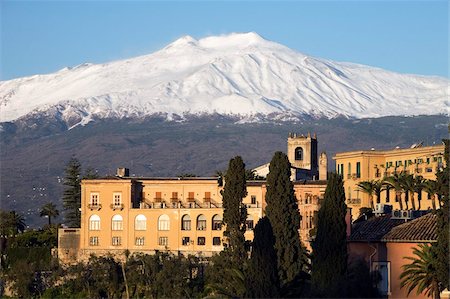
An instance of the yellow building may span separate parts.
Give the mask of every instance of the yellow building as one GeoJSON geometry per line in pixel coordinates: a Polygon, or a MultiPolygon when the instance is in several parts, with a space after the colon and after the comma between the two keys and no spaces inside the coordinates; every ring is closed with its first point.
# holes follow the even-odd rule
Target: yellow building
{"type": "MultiPolygon", "coordinates": [[[[125,250],[151,254],[157,251],[168,251],[186,254],[200,254],[207,256],[220,252],[227,245],[224,243],[222,221],[223,213],[221,191],[223,187],[218,177],[202,178],[197,177],[171,178],[143,178],[129,177],[127,169],[119,168],[116,176],[102,179],[83,180],[81,186],[81,228],[64,228],[59,230],[58,257],[64,262],[87,259],[91,254],[100,255],[110,253],[117,256],[123,256],[125,250]]],[[[309,232],[313,225],[313,218],[319,207],[319,202],[325,192],[326,180],[302,180],[294,182],[294,189],[302,219],[300,233],[302,241],[309,248],[309,232]]],[[[243,200],[248,212],[246,239],[253,240],[253,228],[264,214],[266,187],[266,181],[248,181],[247,186],[248,194],[243,200]]],[[[311,159],[311,153],[317,154],[317,150],[311,152],[311,137],[289,135],[288,152],[301,149],[309,156],[298,156],[293,160],[311,159]],[[297,138],[300,142],[291,142],[297,138]]],[[[308,173],[319,175],[317,157],[315,157],[315,166],[309,166],[308,173]]],[[[326,164],[322,160],[320,169],[326,174],[326,164]]],[[[294,168],[295,172],[301,168],[294,168]]]]}
{"type": "MultiPolygon", "coordinates": [[[[408,174],[421,175],[425,179],[436,179],[436,173],[438,168],[442,167],[444,150],[444,145],[432,146],[423,146],[419,144],[404,149],[396,148],[392,150],[368,150],[337,153],[333,158],[336,162],[336,171],[343,176],[347,205],[352,208],[352,211],[357,211],[362,207],[370,207],[369,196],[361,191],[357,187],[359,182],[373,180],[380,180],[384,178],[403,171],[408,174]]],[[[393,189],[389,192],[382,192],[380,200],[382,204],[388,204],[393,205],[394,210],[399,209],[399,204],[395,200],[395,194],[393,189]]],[[[422,194],[421,210],[431,208],[431,200],[427,199],[426,194],[422,194]]]]}

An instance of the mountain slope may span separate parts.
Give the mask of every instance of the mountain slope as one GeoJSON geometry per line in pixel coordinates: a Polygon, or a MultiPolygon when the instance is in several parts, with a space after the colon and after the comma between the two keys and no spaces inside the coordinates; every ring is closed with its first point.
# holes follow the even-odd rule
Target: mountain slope
{"type": "Polygon", "coordinates": [[[178,114],[233,114],[242,116],[279,114],[324,116],[329,118],[341,115],[352,117],[376,117],[392,115],[415,115],[422,114],[433,115],[448,112],[449,104],[447,100],[449,80],[442,78],[400,74],[362,65],[336,62],[307,56],[276,43],[264,39],[255,33],[208,37],[198,40],[188,36],[181,38],[153,54],[104,64],[83,64],[73,68],[65,68],[55,73],[28,77],[0,82],[0,121],[13,121],[19,118],[44,113],[72,124],[84,124],[95,118],[143,117],[157,113],[178,114]]]}

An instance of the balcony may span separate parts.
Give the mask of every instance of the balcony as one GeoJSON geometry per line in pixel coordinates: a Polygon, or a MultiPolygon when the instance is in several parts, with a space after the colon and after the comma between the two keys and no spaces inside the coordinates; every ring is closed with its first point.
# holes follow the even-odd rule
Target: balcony
{"type": "Polygon", "coordinates": [[[361,199],[359,198],[353,198],[351,199],[347,199],[347,204],[354,205],[361,205],[361,199]]]}
{"type": "Polygon", "coordinates": [[[88,208],[91,210],[100,210],[102,207],[102,205],[100,204],[88,204],[88,208]]]}
{"type": "Polygon", "coordinates": [[[124,208],[124,204],[110,204],[110,208],[113,210],[123,210],[124,208]]]}

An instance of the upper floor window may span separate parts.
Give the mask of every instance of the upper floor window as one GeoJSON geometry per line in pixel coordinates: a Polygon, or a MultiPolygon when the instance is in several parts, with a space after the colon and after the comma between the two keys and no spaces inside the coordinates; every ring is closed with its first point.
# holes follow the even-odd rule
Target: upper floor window
{"type": "Polygon", "coordinates": [[[120,206],[122,202],[121,195],[121,193],[114,193],[113,196],[113,205],[116,206],[120,206]]]}
{"type": "Polygon", "coordinates": [[[210,202],[211,200],[211,192],[205,192],[205,194],[204,201],[206,202],[210,202]]]}
{"type": "Polygon", "coordinates": [[[295,150],[295,160],[303,160],[303,148],[301,147],[297,147],[295,150]]]}
{"type": "Polygon", "coordinates": [[[120,215],[114,215],[112,218],[112,230],[123,230],[123,217],[120,215]]]}
{"type": "Polygon", "coordinates": [[[94,206],[100,205],[99,204],[99,193],[91,193],[90,196],[90,204],[94,206]]]}
{"type": "Polygon", "coordinates": [[[191,230],[191,219],[189,215],[183,215],[182,219],[182,223],[181,230],[185,230],[187,231],[191,230]]]}
{"type": "Polygon", "coordinates": [[[168,215],[164,214],[158,218],[158,230],[161,231],[166,231],[170,230],[170,219],[168,215]]]}
{"type": "Polygon", "coordinates": [[[92,238],[91,236],[89,242],[90,246],[98,246],[99,244],[99,237],[97,236],[93,236],[92,238]]]}
{"type": "Polygon", "coordinates": [[[252,230],[254,227],[254,222],[253,217],[252,215],[248,215],[247,218],[246,222],[247,230],[252,230]]]}
{"type": "Polygon", "coordinates": [[[221,230],[222,224],[222,217],[219,215],[217,214],[213,216],[212,221],[212,230],[221,230]]]}
{"type": "Polygon", "coordinates": [[[144,215],[140,214],[136,216],[135,221],[135,230],[146,230],[146,223],[147,219],[144,215]]]}
{"type": "MultiPolygon", "coordinates": [[[[356,177],[359,178],[361,177],[361,164],[362,163],[358,162],[356,164],[356,177]]],[[[401,164],[401,161],[400,162],[401,164]]]]}
{"type": "Polygon", "coordinates": [[[206,230],[206,217],[202,214],[197,217],[197,230],[206,230]]]}
{"type": "Polygon", "coordinates": [[[100,230],[100,217],[97,215],[92,215],[89,219],[89,230],[100,230]]]}
{"type": "Polygon", "coordinates": [[[256,196],[255,195],[251,195],[251,203],[252,205],[256,204],[256,196]]]}

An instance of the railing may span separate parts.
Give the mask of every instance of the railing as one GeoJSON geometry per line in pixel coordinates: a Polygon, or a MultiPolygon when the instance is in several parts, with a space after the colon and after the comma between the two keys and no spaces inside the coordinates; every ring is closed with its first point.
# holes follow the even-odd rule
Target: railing
{"type": "Polygon", "coordinates": [[[88,204],[88,208],[92,210],[100,210],[102,207],[102,205],[100,204],[88,204]]]}
{"type": "Polygon", "coordinates": [[[110,204],[110,208],[113,210],[123,210],[124,208],[124,204],[110,204]]]}
{"type": "Polygon", "coordinates": [[[171,204],[167,204],[164,202],[153,202],[145,201],[140,203],[140,209],[180,209],[178,208],[185,209],[207,208],[222,208],[222,203],[208,202],[203,203],[193,202],[172,202],[171,204]]]}
{"type": "Polygon", "coordinates": [[[353,198],[351,199],[347,199],[347,203],[349,204],[356,205],[360,205],[361,203],[361,199],[359,198],[353,198]]]}

